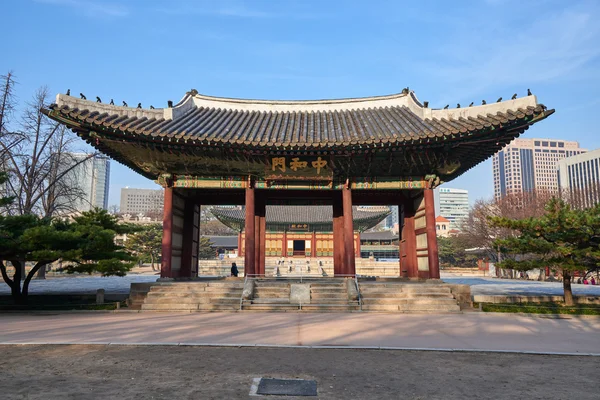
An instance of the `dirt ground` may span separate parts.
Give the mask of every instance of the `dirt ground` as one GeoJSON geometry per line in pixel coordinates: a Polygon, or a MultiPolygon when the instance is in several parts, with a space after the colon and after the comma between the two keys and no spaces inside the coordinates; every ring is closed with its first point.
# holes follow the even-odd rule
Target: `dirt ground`
{"type": "Polygon", "coordinates": [[[598,388],[594,377],[584,371],[595,371],[600,363],[598,357],[550,356],[494,353],[467,353],[334,349],[221,348],[214,347],[78,345],[74,346],[14,345],[0,347],[0,399],[9,399],[277,399],[273,396],[248,397],[253,377],[264,377],[316,379],[320,399],[529,399],[598,399],[598,388]]]}

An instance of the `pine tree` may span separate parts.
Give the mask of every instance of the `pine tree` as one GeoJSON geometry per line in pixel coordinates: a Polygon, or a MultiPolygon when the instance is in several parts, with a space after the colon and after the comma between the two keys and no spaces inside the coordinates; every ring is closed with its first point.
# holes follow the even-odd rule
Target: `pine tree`
{"type": "Polygon", "coordinates": [[[105,276],[113,275],[122,276],[132,268],[134,259],[123,247],[115,244],[115,235],[134,231],[131,226],[118,224],[116,218],[108,214],[105,210],[97,209],[84,213],[73,222],[58,219],[42,218],[32,214],[12,216],[0,216],[0,271],[5,282],[10,286],[14,301],[18,304],[26,304],[29,285],[32,278],[39,269],[59,260],[63,262],[63,270],[69,273],[87,273],[98,272],[105,276]],[[35,265],[26,276],[21,288],[21,280],[25,262],[31,262],[35,265]],[[9,277],[6,262],[11,263],[15,271],[13,277],[9,277]]]}
{"type": "Polygon", "coordinates": [[[515,269],[523,271],[538,268],[550,267],[562,270],[565,305],[573,305],[573,299],[571,285],[572,272],[594,268],[600,265],[600,205],[587,209],[573,209],[562,200],[554,198],[545,206],[545,212],[541,217],[520,219],[514,219],[495,217],[489,218],[493,226],[511,229],[518,232],[517,236],[495,241],[495,245],[500,246],[502,251],[516,255],[521,255],[521,259],[508,259],[500,263],[499,267],[515,269]]]}
{"type": "Polygon", "coordinates": [[[135,254],[141,260],[150,258],[152,270],[155,271],[155,262],[158,261],[161,254],[162,246],[162,238],[163,230],[161,224],[152,224],[147,226],[143,227],[141,231],[128,235],[127,239],[125,243],[125,247],[135,254]]]}

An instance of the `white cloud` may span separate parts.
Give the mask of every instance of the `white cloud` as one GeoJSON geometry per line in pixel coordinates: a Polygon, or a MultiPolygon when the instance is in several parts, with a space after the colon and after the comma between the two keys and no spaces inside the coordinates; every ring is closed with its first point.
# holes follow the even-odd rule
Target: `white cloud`
{"type": "Polygon", "coordinates": [[[459,87],[463,95],[472,96],[486,92],[495,87],[517,87],[525,91],[521,85],[589,78],[585,72],[592,61],[600,57],[600,26],[596,22],[598,16],[594,14],[594,10],[581,11],[576,9],[567,10],[551,13],[538,13],[533,20],[506,21],[496,20],[494,25],[481,24],[469,32],[461,31],[459,27],[437,51],[439,55],[435,64],[428,62],[422,65],[431,76],[452,86],[459,87]]]}
{"type": "Polygon", "coordinates": [[[105,16],[112,17],[125,17],[129,15],[129,9],[119,4],[114,4],[103,1],[99,2],[95,2],[86,0],[34,0],[35,2],[40,3],[73,8],[81,12],[85,15],[89,17],[105,16]]]}

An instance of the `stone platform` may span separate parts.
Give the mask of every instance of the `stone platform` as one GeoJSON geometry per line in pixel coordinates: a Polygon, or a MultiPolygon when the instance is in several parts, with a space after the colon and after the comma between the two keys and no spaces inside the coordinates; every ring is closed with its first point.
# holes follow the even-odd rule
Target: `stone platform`
{"type": "Polygon", "coordinates": [[[420,281],[397,278],[374,278],[370,279],[307,277],[294,277],[262,278],[221,278],[149,283],[132,283],[129,300],[129,309],[144,311],[194,312],[205,311],[254,311],[287,312],[415,312],[425,313],[458,312],[472,306],[470,289],[468,285],[447,284],[441,281],[420,281]]]}

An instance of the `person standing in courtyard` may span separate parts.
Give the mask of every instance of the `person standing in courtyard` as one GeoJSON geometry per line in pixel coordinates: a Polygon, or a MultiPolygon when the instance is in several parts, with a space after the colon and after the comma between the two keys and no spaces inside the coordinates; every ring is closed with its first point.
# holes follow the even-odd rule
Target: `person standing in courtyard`
{"type": "Polygon", "coordinates": [[[231,268],[231,276],[236,277],[238,277],[239,272],[237,266],[235,262],[233,262],[231,268]]]}

